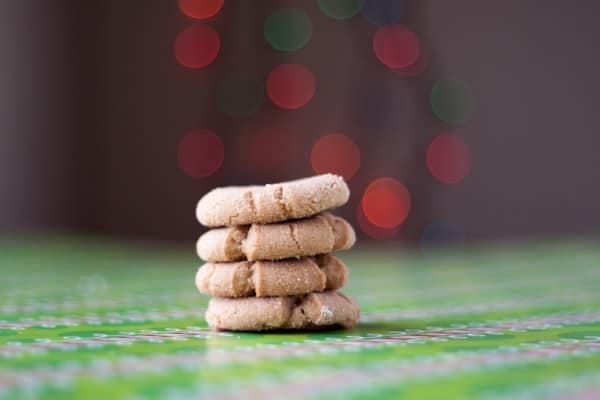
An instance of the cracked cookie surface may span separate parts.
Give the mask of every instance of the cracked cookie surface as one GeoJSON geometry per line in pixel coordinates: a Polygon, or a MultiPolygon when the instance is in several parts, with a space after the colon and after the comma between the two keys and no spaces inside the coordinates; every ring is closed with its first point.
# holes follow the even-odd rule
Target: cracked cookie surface
{"type": "Polygon", "coordinates": [[[347,202],[350,194],[349,189],[342,177],[330,173],[297,180],[262,186],[237,186],[217,188],[209,192],[199,200],[196,210],[196,216],[200,223],[209,227],[248,225],[256,223],[270,223],[309,217],[325,210],[341,206],[347,202]]]}
{"type": "Polygon", "coordinates": [[[255,224],[248,226],[242,226],[213,229],[208,231],[201,236],[197,242],[196,248],[198,256],[205,261],[214,262],[226,262],[242,260],[275,260],[296,257],[317,255],[350,248],[355,244],[356,236],[351,225],[346,221],[329,213],[324,213],[310,218],[271,224],[255,224]]]}
{"type": "Polygon", "coordinates": [[[315,257],[310,257],[277,261],[269,261],[217,263],[208,263],[200,267],[196,275],[196,285],[199,291],[206,294],[225,297],[238,297],[255,296],[259,297],[297,295],[341,288],[347,280],[348,270],[342,261],[334,256],[328,254],[315,257]]]}
{"type": "Polygon", "coordinates": [[[257,297],[239,298],[235,299],[219,297],[211,299],[205,316],[208,323],[213,329],[239,331],[291,330],[302,329],[321,329],[334,327],[351,328],[359,321],[359,309],[357,303],[350,297],[338,291],[327,291],[319,293],[313,293],[303,296],[286,296],[261,298],[257,297]]]}

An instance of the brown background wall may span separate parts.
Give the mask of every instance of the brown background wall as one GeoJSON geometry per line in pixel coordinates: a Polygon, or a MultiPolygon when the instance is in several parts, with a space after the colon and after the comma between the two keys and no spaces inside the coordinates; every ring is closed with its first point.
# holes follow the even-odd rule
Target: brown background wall
{"type": "Polygon", "coordinates": [[[597,233],[600,229],[600,171],[597,153],[600,140],[595,98],[600,86],[597,17],[600,3],[581,0],[576,7],[560,1],[526,1],[482,2],[473,0],[412,2],[406,22],[432,50],[432,63],[425,74],[416,79],[398,79],[383,68],[372,55],[370,41],[375,28],[359,16],[343,24],[321,15],[315,2],[281,1],[248,2],[230,0],[212,24],[222,35],[222,51],[216,63],[203,71],[186,70],[178,65],[172,55],[172,42],[179,31],[194,23],[179,12],[176,1],[108,1],[84,4],[74,1],[38,2],[30,0],[1,3],[2,16],[0,89],[0,231],[6,234],[27,230],[72,229],[119,235],[177,239],[193,239],[200,230],[193,217],[194,202],[209,188],[220,184],[263,182],[311,174],[308,156],[313,140],[336,129],[354,138],[362,151],[361,171],[350,183],[354,193],[351,206],[343,210],[350,219],[364,187],[377,176],[396,176],[408,185],[415,205],[399,238],[417,239],[428,222],[442,218],[464,228],[467,238],[476,239],[538,234],[597,233]],[[251,68],[264,78],[273,65],[289,59],[308,65],[318,78],[318,94],[308,106],[293,112],[280,112],[266,98],[258,115],[240,119],[221,116],[214,106],[214,85],[222,75],[235,68],[251,68]],[[446,132],[460,133],[471,148],[474,163],[471,175],[460,185],[439,185],[430,178],[422,160],[426,144],[433,136],[446,132]],[[208,179],[190,179],[177,170],[176,149],[181,135],[192,128],[211,128],[223,138],[227,150],[221,170],[208,179]],[[271,11],[286,4],[305,9],[313,19],[314,31],[310,45],[296,53],[283,55],[270,50],[262,35],[262,22],[271,11]],[[435,80],[454,76],[469,82],[477,98],[477,114],[471,123],[457,128],[449,127],[434,119],[428,108],[428,91],[435,80]],[[243,136],[266,126],[279,130],[294,146],[283,165],[259,173],[246,163],[243,136]]]}

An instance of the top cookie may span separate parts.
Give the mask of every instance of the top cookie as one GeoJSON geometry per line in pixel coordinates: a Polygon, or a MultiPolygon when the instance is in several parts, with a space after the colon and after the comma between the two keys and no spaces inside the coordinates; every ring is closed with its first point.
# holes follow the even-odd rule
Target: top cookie
{"type": "Polygon", "coordinates": [[[325,210],[343,205],[347,202],[350,194],[349,189],[342,177],[331,174],[325,174],[287,182],[260,186],[245,186],[217,188],[209,192],[201,198],[197,205],[196,214],[200,223],[208,227],[240,225],[249,225],[255,223],[271,223],[294,219],[309,217],[325,210]]]}

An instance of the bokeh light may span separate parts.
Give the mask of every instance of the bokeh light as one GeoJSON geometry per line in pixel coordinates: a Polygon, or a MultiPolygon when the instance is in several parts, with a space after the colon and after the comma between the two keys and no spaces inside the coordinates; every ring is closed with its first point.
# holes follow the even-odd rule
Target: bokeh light
{"type": "Polygon", "coordinates": [[[364,3],[362,7],[361,12],[366,19],[372,24],[379,26],[394,24],[398,23],[406,15],[407,7],[407,0],[364,0],[364,3]]]}
{"type": "Polygon", "coordinates": [[[311,151],[310,160],[313,171],[317,174],[331,172],[343,176],[345,180],[350,180],[356,173],[360,166],[360,150],[353,140],[346,136],[341,134],[331,134],[319,138],[314,144],[311,151]]]}
{"type": "Polygon", "coordinates": [[[471,154],[469,148],[460,137],[454,134],[443,134],[434,138],[427,148],[426,160],[430,173],[437,179],[443,183],[450,184],[461,182],[470,172],[471,168],[471,154]]]}
{"type": "Polygon", "coordinates": [[[187,175],[194,178],[208,177],[216,172],[222,164],[224,159],[224,145],[221,139],[215,134],[209,130],[204,129],[202,130],[195,130],[187,133],[181,140],[178,147],[178,163],[181,170],[187,175]]]}
{"type": "Polygon", "coordinates": [[[464,124],[471,120],[474,112],[474,97],[471,89],[467,83],[459,80],[439,80],[433,87],[431,93],[431,105],[433,113],[441,120],[449,124],[464,124]]]}
{"type": "Polygon", "coordinates": [[[264,35],[269,44],[276,50],[289,52],[299,50],[305,46],[311,38],[313,29],[311,20],[305,12],[291,8],[284,8],[274,12],[265,20],[264,29],[264,35]]]}
{"type": "Polygon", "coordinates": [[[179,6],[182,12],[186,15],[192,18],[199,19],[207,19],[212,17],[216,15],[221,9],[225,0],[179,0],[179,6]]]}
{"type": "Polygon", "coordinates": [[[381,228],[392,229],[399,227],[407,218],[411,207],[411,202],[409,192],[403,184],[394,178],[385,177],[374,180],[365,190],[362,197],[361,204],[363,212],[369,222],[376,226],[381,228]]]}
{"type": "Polygon", "coordinates": [[[363,233],[372,238],[377,239],[388,239],[394,237],[398,233],[400,229],[399,227],[390,229],[382,228],[372,224],[366,217],[363,212],[361,204],[359,203],[356,209],[356,216],[358,225],[363,233]]]}
{"type": "Polygon", "coordinates": [[[424,72],[427,68],[429,64],[430,59],[430,55],[429,51],[421,47],[419,56],[417,60],[410,65],[402,68],[392,70],[398,75],[404,77],[414,77],[418,76],[424,72]]]}
{"type": "Polygon", "coordinates": [[[218,108],[224,113],[231,116],[247,116],[257,112],[262,103],[264,95],[264,83],[254,75],[246,72],[237,72],[229,75],[221,80],[216,90],[216,100],[218,108]]]}
{"type": "Polygon", "coordinates": [[[319,7],[324,14],[332,18],[342,20],[351,18],[358,13],[361,9],[362,4],[362,0],[318,0],[319,7]]]}
{"type": "Polygon", "coordinates": [[[220,41],[219,34],[211,27],[207,25],[194,25],[179,33],[174,44],[174,55],[180,64],[188,68],[198,69],[206,67],[214,61],[219,53],[220,45],[220,41]]]}
{"type": "Polygon", "coordinates": [[[308,103],[312,98],[315,92],[316,86],[316,81],[314,75],[307,68],[302,65],[293,63],[288,63],[279,65],[270,72],[266,81],[266,88],[268,96],[275,105],[285,109],[296,109],[301,107],[308,103]]]}
{"type": "Polygon", "coordinates": [[[377,29],[373,38],[373,49],[377,58],[385,65],[392,69],[398,69],[407,67],[415,63],[419,59],[420,53],[420,45],[419,40],[415,34],[405,26],[396,24],[397,25],[390,25],[377,29]]]}

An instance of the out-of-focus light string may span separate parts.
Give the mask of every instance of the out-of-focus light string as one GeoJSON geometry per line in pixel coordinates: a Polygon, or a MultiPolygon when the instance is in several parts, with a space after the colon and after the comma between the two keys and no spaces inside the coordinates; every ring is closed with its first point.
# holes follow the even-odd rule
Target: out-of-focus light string
{"type": "Polygon", "coordinates": [[[321,137],[313,144],[310,156],[310,160],[313,171],[317,174],[327,173],[328,172],[337,174],[342,176],[348,181],[356,174],[360,167],[361,159],[359,148],[351,138],[342,134],[330,134],[321,137]]]}
{"type": "Polygon", "coordinates": [[[315,93],[316,87],[316,80],[312,72],[302,65],[295,63],[285,63],[277,66],[269,73],[266,82],[266,89],[268,96],[275,105],[283,109],[293,110],[301,107],[305,105],[311,100],[315,93]]]}
{"type": "Polygon", "coordinates": [[[360,12],[363,5],[363,0],[318,0],[318,5],[321,11],[326,15],[331,18],[341,20],[345,20],[351,18],[360,12]]]}
{"type": "Polygon", "coordinates": [[[377,29],[373,38],[373,49],[377,58],[385,65],[392,70],[405,68],[410,66],[417,62],[421,53],[419,40],[415,34],[408,28],[398,23],[393,25],[387,25],[381,28],[377,29]]]}
{"type": "Polygon", "coordinates": [[[300,50],[310,41],[313,30],[312,22],[309,16],[303,11],[292,8],[283,8],[275,11],[267,17],[264,23],[264,37],[274,50],[285,52],[292,52],[300,50]]]}
{"type": "Polygon", "coordinates": [[[405,221],[409,214],[411,207],[411,200],[409,192],[403,183],[394,178],[388,177],[383,177],[376,179],[370,183],[364,191],[362,196],[361,203],[362,211],[369,222],[377,227],[387,229],[393,229],[397,228],[405,221]]]}
{"type": "Polygon", "coordinates": [[[206,25],[192,25],[179,33],[174,43],[174,54],[178,62],[184,67],[194,69],[202,69],[213,63],[217,57],[220,49],[221,43],[219,34],[210,26],[206,25]]]}
{"type": "Polygon", "coordinates": [[[361,13],[366,19],[370,23],[377,26],[384,26],[399,23],[406,15],[408,10],[407,7],[407,0],[364,0],[361,9],[361,13]]]}
{"type": "Polygon", "coordinates": [[[222,165],[224,158],[224,145],[222,141],[216,134],[209,130],[204,129],[187,132],[180,141],[178,147],[178,163],[181,170],[187,175],[194,178],[202,178],[207,177],[215,173],[222,165]]]}
{"type": "Polygon", "coordinates": [[[431,91],[430,99],[432,111],[439,119],[448,124],[453,125],[460,125],[465,124],[470,121],[473,116],[475,107],[474,97],[471,89],[467,83],[463,81],[454,79],[441,79],[435,83],[431,91]]]}
{"type": "Polygon", "coordinates": [[[187,16],[196,19],[200,20],[204,20],[209,19],[215,16],[220,11],[224,4],[224,0],[179,0],[179,7],[182,12],[187,16]]]}
{"type": "Polygon", "coordinates": [[[471,167],[471,154],[469,148],[462,139],[461,137],[455,134],[442,134],[434,138],[428,145],[426,155],[426,162],[431,175],[439,181],[446,184],[455,184],[461,182],[470,173],[471,167]]]}
{"type": "MultiPolygon", "coordinates": [[[[260,111],[265,96],[283,113],[306,107],[317,93],[318,79],[308,66],[300,62],[285,59],[286,54],[300,51],[309,46],[314,32],[313,21],[308,13],[298,8],[285,7],[273,10],[263,21],[264,40],[269,48],[284,55],[284,61],[270,66],[264,82],[256,73],[244,70],[228,71],[216,85],[215,98],[217,108],[227,116],[245,118],[260,111]]],[[[426,71],[430,63],[431,53],[415,32],[401,22],[409,11],[406,0],[317,0],[319,11],[337,23],[343,24],[360,14],[373,26],[372,52],[378,61],[399,78],[418,77],[426,71]]],[[[432,114],[442,122],[451,126],[448,133],[434,132],[424,155],[426,168],[438,184],[458,184],[470,175],[472,166],[471,150],[457,128],[472,121],[476,104],[469,84],[459,79],[438,79],[432,87],[429,98],[432,114]]],[[[372,180],[364,190],[356,211],[357,221],[362,231],[371,237],[381,239],[395,236],[403,226],[413,206],[409,191],[401,181],[391,176],[372,180]]],[[[198,22],[183,30],[177,37],[174,44],[174,55],[181,66],[191,69],[205,69],[215,62],[221,49],[220,34],[207,23],[215,19],[224,6],[224,0],[178,0],[182,13],[198,22]]],[[[307,160],[315,173],[333,172],[350,181],[361,169],[361,149],[351,137],[334,129],[315,138],[307,160]]],[[[197,178],[211,176],[221,167],[225,153],[222,140],[214,133],[204,128],[186,133],[179,143],[178,162],[181,169],[186,175],[197,178]]],[[[256,172],[262,174],[286,163],[288,152],[278,160],[267,150],[274,147],[283,150],[290,137],[267,126],[262,130],[246,135],[244,149],[256,149],[248,153],[257,154],[247,159],[249,164],[257,164],[256,172]]],[[[429,242],[429,238],[460,231],[455,225],[432,222],[423,232],[423,242],[429,242]]]]}
{"type": "MultiPolygon", "coordinates": [[[[207,129],[197,129],[185,133],[178,143],[177,154],[177,160],[180,170],[186,175],[193,178],[205,178],[212,175],[219,170],[224,161],[225,151],[223,142],[218,135],[207,129]]],[[[203,69],[215,62],[221,47],[220,35],[211,25],[196,23],[186,28],[177,35],[173,47],[175,57],[181,66],[192,69],[203,69]]],[[[222,84],[221,90],[217,95],[223,108],[232,115],[251,114],[262,99],[261,89],[256,90],[255,98],[244,98],[231,93],[231,87],[222,84]]],[[[178,0],[180,11],[188,17],[198,20],[207,20],[216,16],[223,7],[224,0],[178,0]]]]}

